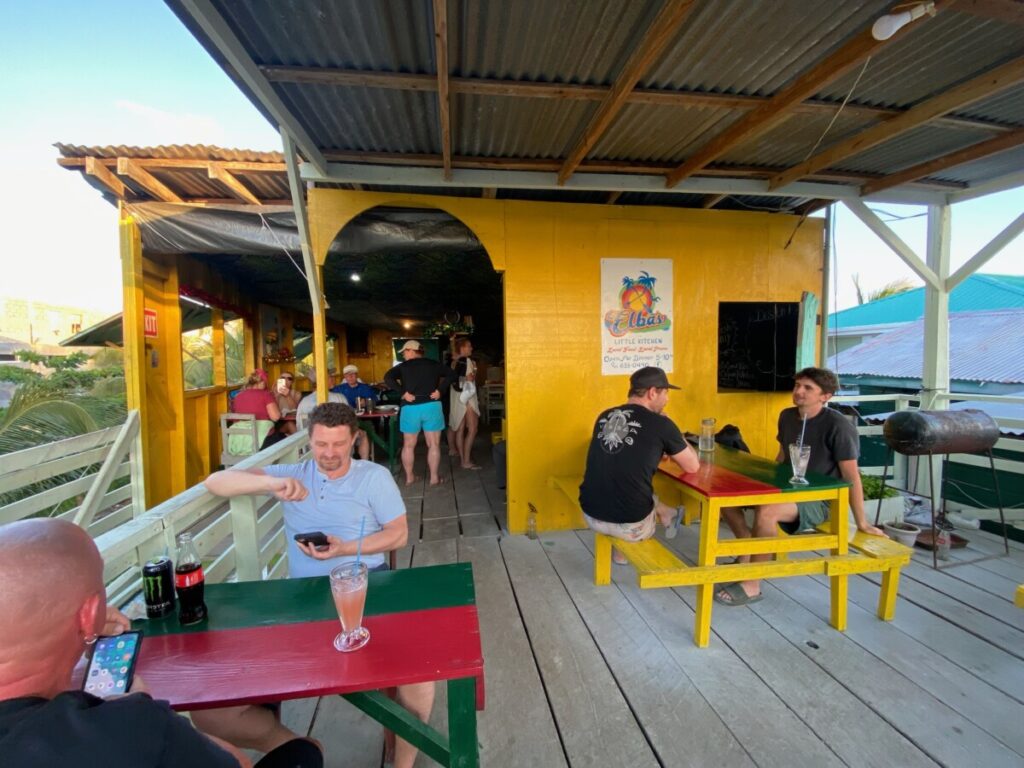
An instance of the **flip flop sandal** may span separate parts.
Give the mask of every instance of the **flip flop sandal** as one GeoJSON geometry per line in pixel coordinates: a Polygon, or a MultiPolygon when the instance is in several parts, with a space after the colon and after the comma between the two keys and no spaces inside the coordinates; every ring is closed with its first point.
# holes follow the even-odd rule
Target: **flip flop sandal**
{"type": "Polygon", "coordinates": [[[669,524],[664,526],[665,530],[664,537],[667,539],[674,539],[677,535],[684,510],[684,506],[680,505],[675,508],[674,516],[672,518],[669,524]]]}
{"type": "Polygon", "coordinates": [[[722,605],[734,607],[748,605],[762,600],[762,594],[758,594],[753,596],[748,596],[739,582],[728,584],[713,595],[714,601],[722,605]],[[720,592],[725,592],[729,597],[728,601],[720,596],[720,592]]]}

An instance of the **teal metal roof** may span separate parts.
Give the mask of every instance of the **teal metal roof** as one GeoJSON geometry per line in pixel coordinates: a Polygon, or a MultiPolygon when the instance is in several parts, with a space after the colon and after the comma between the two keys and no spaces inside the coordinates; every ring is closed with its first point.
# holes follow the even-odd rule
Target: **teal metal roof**
{"type": "MultiPolygon", "coordinates": [[[[965,280],[951,292],[949,312],[961,312],[1024,308],[1024,276],[975,274],[965,280]]],[[[925,289],[921,287],[829,315],[829,328],[847,328],[910,322],[920,319],[924,314],[925,289]]]]}

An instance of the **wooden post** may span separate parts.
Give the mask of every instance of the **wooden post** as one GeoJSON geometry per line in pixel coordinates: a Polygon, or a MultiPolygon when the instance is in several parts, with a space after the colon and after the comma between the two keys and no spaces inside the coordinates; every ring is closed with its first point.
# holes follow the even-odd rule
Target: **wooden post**
{"type": "Polygon", "coordinates": [[[229,502],[235,552],[235,564],[238,581],[251,581],[260,580],[262,576],[262,568],[260,562],[259,538],[257,526],[259,501],[263,497],[247,496],[232,497],[229,502]]]}

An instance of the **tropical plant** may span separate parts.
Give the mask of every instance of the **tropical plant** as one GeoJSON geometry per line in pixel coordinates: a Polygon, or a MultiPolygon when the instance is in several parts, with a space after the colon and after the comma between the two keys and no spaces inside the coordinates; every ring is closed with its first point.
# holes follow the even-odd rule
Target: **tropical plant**
{"type": "Polygon", "coordinates": [[[57,389],[44,383],[29,383],[19,387],[0,419],[0,454],[16,451],[82,434],[122,423],[127,415],[123,398],[98,397],[57,389]]]}
{"type": "Polygon", "coordinates": [[[907,278],[898,278],[865,295],[860,283],[859,274],[854,274],[852,277],[856,292],[858,305],[861,305],[911,290],[916,286],[907,278]]]}
{"type": "MultiPolygon", "coordinates": [[[[208,326],[204,328],[182,334],[183,374],[186,390],[212,386],[214,382],[213,377],[213,368],[214,352],[212,338],[212,328],[208,326]]],[[[245,378],[244,361],[244,329],[225,323],[224,334],[227,381],[232,384],[245,378]]]]}
{"type": "Polygon", "coordinates": [[[891,498],[899,495],[897,490],[890,486],[886,486],[883,493],[882,484],[882,478],[878,476],[868,475],[861,474],[861,481],[864,500],[875,500],[881,498],[891,498]]]}

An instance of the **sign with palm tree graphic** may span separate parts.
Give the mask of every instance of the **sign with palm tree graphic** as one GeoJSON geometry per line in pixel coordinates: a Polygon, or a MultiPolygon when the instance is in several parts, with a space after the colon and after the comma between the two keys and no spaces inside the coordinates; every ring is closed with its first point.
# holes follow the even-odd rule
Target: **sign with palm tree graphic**
{"type": "Polygon", "coordinates": [[[658,366],[668,372],[673,371],[673,342],[671,328],[673,281],[672,276],[672,261],[668,259],[601,259],[601,313],[602,375],[625,375],[645,366],[658,366]]]}

